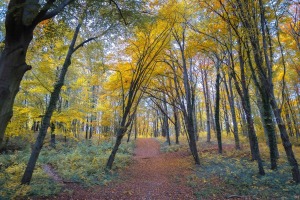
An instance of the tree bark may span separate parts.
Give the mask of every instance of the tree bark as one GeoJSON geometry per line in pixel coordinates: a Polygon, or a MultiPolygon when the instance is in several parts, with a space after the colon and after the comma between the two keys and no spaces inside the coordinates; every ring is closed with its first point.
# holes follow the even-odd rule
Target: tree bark
{"type": "Polygon", "coordinates": [[[220,72],[219,59],[217,62],[216,71],[217,74],[215,88],[216,86],[216,91],[215,108],[215,120],[216,130],[218,145],[218,150],[219,154],[222,154],[222,139],[221,135],[220,120],[220,86],[220,72]]]}
{"type": "Polygon", "coordinates": [[[233,133],[235,141],[235,147],[238,151],[240,148],[240,144],[238,132],[238,128],[236,115],[235,110],[235,103],[232,86],[232,77],[229,77],[228,84],[227,83],[226,77],[224,73],[224,83],[227,96],[229,103],[231,115],[231,117],[233,125],[233,133]]]}
{"type": "Polygon", "coordinates": [[[211,134],[210,121],[210,111],[209,100],[209,96],[207,77],[207,72],[202,69],[201,70],[202,83],[203,89],[205,102],[206,114],[206,122],[207,138],[207,142],[210,142],[211,138],[211,134]]]}
{"type": "Polygon", "coordinates": [[[59,97],[61,89],[64,83],[64,81],[68,68],[71,64],[71,59],[73,52],[74,54],[74,49],[75,43],[77,39],[81,25],[80,23],[79,23],[75,30],[74,35],[64,62],[59,78],[56,84],[55,85],[54,89],[51,93],[50,101],[45,114],[42,120],[42,125],[35,143],[33,148],[23,176],[21,182],[23,184],[29,184],[31,180],[32,176],[38,157],[43,146],[43,144],[47,131],[47,130],[50,125],[50,121],[53,113],[56,107],[59,97]]]}
{"type": "Polygon", "coordinates": [[[175,138],[176,144],[179,144],[180,128],[180,119],[178,114],[178,110],[174,104],[176,103],[173,104],[174,122],[175,124],[174,123],[175,134],[176,140],[175,138]]]}
{"type": "Polygon", "coordinates": [[[21,81],[26,71],[30,70],[32,67],[26,64],[26,55],[28,47],[33,37],[33,31],[37,24],[46,19],[52,18],[64,9],[67,5],[74,0],[65,0],[60,6],[48,13],[48,9],[52,8],[54,1],[48,1],[41,10],[38,0],[20,0],[10,0],[9,2],[5,20],[5,29],[6,31],[5,36],[4,49],[1,53],[0,58],[0,149],[2,145],[6,128],[13,114],[13,105],[16,95],[19,90],[21,81]]]}
{"type": "Polygon", "coordinates": [[[271,98],[271,103],[276,120],[278,127],[280,131],[281,140],[285,150],[288,160],[289,163],[292,168],[292,175],[293,179],[296,183],[300,183],[300,177],[299,166],[292,149],[292,145],[289,139],[289,137],[287,133],[285,125],[282,119],[280,111],[274,98],[271,98]]]}

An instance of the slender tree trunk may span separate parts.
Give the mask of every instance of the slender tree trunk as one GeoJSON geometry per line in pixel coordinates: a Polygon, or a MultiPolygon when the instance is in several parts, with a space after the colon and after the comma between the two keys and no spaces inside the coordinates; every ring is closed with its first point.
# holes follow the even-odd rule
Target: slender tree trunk
{"type": "Polygon", "coordinates": [[[218,145],[218,150],[219,154],[222,154],[222,139],[221,135],[220,120],[220,86],[220,68],[219,63],[220,61],[218,59],[217,63],[218,62],[216,67],[217,71],[216,86],[215,84],[216,88],[215,111],[215,118],[216,130],[218,145]]]}
{"type": "Polygon", "coordinates": [[[56,136],[54,132],[55,130],[55,125],[53,121],[50,126],[51,130],[51,147],[54,148],[55,148],[56,144],[56,137],[54,136],[56,136]]]}
{"type": "Polygon", "coordinates": [[[130,141],[131,131],[132,133],[133,121],[130,125],[130,127],[128,133],[127,143],[130,141]]]}
{"type": "Polygon", "coordinates": [[[42,121],[42,126],[40,130],[37,138],[31,153],[28,163],[21,181],[22,184],[29,184],[31,180],[34,169],[39,155],[42,148],[43,144],[47,131],[48,127],[49,127],[51,118],[57,104],[57,103],[61,89],[64,83],[65,76],[67,72],[68,68],[71,64],[71,59],[72,55],[74,52],[74,48],[81,25],[82,24],[78,24],[74,33],[74,35],[71,43],[61,71],[59,78],[56,84],[55,85],[53,92],[51,94],[50,101],[45,114],[42,121]]]}
{"type": "Polygon", "coordinates": [[[87,118],[85,128],[85,139],[88,140],[89,124],[88,115],[87,118]]]}
{"type": "Polygon", "coordinates": [[[207,138],[207,142],[210,142],[211,138],[211,134],[210,121],[210,113],[209,98],[209,94],[207,82],[207,72],[202,69],[201,70],[202,83],[204,95],[205,100],[206,116],[206,122],[207,138]]]}
{"type": "Polygon", "coordinates": [[[297,123],[298,119],[297,121],[297,114],[296,116],[295,112],[292,107],[290,103],[290,100],[288,96],[286,99],[286,104],[287,104],[290,111],[292,120],[293,121],[294,129],[296,134],[296,138],[298,136],[300,136],[300,129],[298,124],[297,123]]]}
{"type": "Polygon", "coordinates": [[[125,128],[119,128],[117,133],[116,142],[112,151],[107,162],[106,167],[107,170],[111,170],[112,168],[113,163],[115,159],[115,156],[121,143],[123,137],[125,132],[127,131],[123,129],[125,128]]]}
{"type": "Polygon", "coordinates": [[[235,102],[233,94],[232,85],[232,79],[233,78],[229,77],[228,84],[227,83],[226,77],[224,73],[224,81],[225,89],[229,103],[231,115],[233,126],[233,133],[235,141],[235,147],[238,151],[240,148],[240,144],[238,132],[238,128],[236,116],[235,109],[235,102]]]}
{"type": "Polygon", "coordinates": [[[137,120],[137,116],[135,113],[134,126],[134,130],[135,128],[134,134],[135,132],[134,138],[136,141],[138,134],[138,127],[137,120]]]}
{"type": "Polygon", "coordinates": [[[162,126],[165,137],[166,135],[167,142],[170,146],[171,145],[170,136],[170,132],[168,118],[167,113],[168,115],[168,110],[166,100],[165,94],[163,94],[163,103],[162,101],[163,105],[162,107],[164,111],[162,114],[163,116],[163,122],[162,126]]]}
{"type": "Polygon", "coordinates": [[[242,52],[242,48],[240,42],[239,43],[239,52],[238,50],[239,57],[240,69],[241,83],[242,89],[240,89],[235,73],[232,73],[235,83],[236,88],[241,98],[243,108],[246,114],[247,125],[248,133],[249,140],[252,158],[253,160],[257,160],[258,167],[260,176],[261,175],[265,175],[265,173],[263,167],[262,160],[260,156],[259,148],[257,138],[254,127],[254,124],[252,116],[251,105],[250,100],[249,93],[246,81],[244,63],[242,52]]]}
{"type": "Polygon", "coordinates": [[[280,133],[281,138],[289,163],[292,168],[292,175],[293,179],[296,183],[300,183],[300,175],[298,163],[295,157],[294,153],[292,149],[292,145],[289,139],[289,137],[287,133],[285,125],[282,119],[280,111],[274,98],[271,98],[271,103],[276,120],[280,133]]]}
{"type": "Polygon", "coordinates": [[[225,99],[221,102],[223,102],[222,106],[223,105],[224,118],[225,122],[225,128],[227,136],[229,135],[231,131],[230,132],[230,128],[231,130],[229,122],[229,118],[228,114],[227,109],[226,99],[225,99]]]}
{"type": "Polygon", "coordinates": [[[176,140],[175,138],[176,144],[179,144],[180,128],[180,120],[178,114],[178,110],[174,104],[176,103],[173,104],[174,122],[175,124],[174,123],[175,134],[176,140]]]}
{"type": "Polygon", "coordinates": [[[93,116],[91,113],[90,124],[89,135],[89,139],[93,138],[92,137],[94,125],[93,127],[93,116]]]}

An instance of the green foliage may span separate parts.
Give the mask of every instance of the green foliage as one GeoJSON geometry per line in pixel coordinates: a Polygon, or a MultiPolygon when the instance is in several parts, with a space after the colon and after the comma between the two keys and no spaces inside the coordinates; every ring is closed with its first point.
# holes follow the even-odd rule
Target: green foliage
{"type": "Polygon", "coordinates": [[[0,199],[12,199],[19,198],[30,195],[49,196],[58,193],[60,190],[60,185],[56,183],[52,180],[48,176],[42,169],[40,163],[37,167],[34,173],[32,181],[30,185],[20,185],[20,181],[26,166],[26,163],[29,157],[29,151],[18,151],[12,154],[2,155],[0,157],[0,185],[4,187],[0,187],[0,199]]]}
{"type": "Polygon", "coordinates": [[[171,140],[171,144],[170,146],[166,140],[166,138],[162,137],[157,137],[159,138],[155,138],[160,142],[160,151],[165,153],[170,152],[177,152],[183,148],[186,148],[186,145],[182,145],[186,143],[184,140],[182,143],[183,144],[176,144],[172,141],[176,140],[173,138],[171,140]]]}
{"type": "Polygon", "coordinates": [[[178,152],[182,147],[182,145],[175,144],[171,144],[171,146],[166,142],[162,144],[161,147],[161,152],[178,152]]]}
{"type": "Polygon", "coordinates": [[[239,155],[245,155],[242,151],[240,153],[236,154],[232,157],[217,155],[210,152],[204,153],[202,155],[202,162],[201,166],[197,171],[198,176],[206,186],[195,194],[199,197],[210,197],[216,194],[216,192],[213,188],[223,188],[225,193],[229,195],[251,196],[252,197],[266,199],[272,199],[284,197],[290,199],[300,195],[300,186],[291,181],[290,172],[291,170],[289,164],[282,163],[276,171],[268,169],[270,164],[268,162],[264,162],[266,174],[265,176],[260,176],[257,171],[256,162],[252,162],[244,157],[239,157],[239,155]]]}
{"type": "MultiPolygon", "coordinates": [[[[106,162],[112,148],[112,142],[103,142],[99,144],[94,144],[90,141],[85,142],[81,142],[75,145],[67,145],[63,143],[58,143],[56,149],[44,148],[41,153],[37,166],[34,172],[32,181],[29,186],[21,186],[20,181],[26,166],[30,153],[30,149],[28,148],[23,151],[17,151],[13,153],[0,155],[0,185],[4,187],[0,187],[0,199],[23,198],[27,196],[50,196],[59,193],[62,188],[62,184],[53,180],[43,169],[43,165],[48,164],[54,168],[58,175],[64,180],[78,182],[84,186],[90,186],[94,185],[105,184],[111,180],[114,176],[105,174],[104,170],[106,162]]],[[[115,161],[114,169],[125,168],[131,161],[131,157],[133,153],[134,143],[130,142],[121,145],[115,161]]]]}

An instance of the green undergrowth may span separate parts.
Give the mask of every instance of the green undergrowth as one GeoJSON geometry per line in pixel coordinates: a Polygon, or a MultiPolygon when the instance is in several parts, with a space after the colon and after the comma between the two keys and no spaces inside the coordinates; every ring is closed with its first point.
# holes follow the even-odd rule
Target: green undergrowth
{"type": "MultiPolygon", "coordinates": [[[[44,147],[41,153],[30,185],[21,186],[20,181],[23,174],[30,155],[30,149],[28,148],[22,151],[16,151],[12,153],[2,154],[0,156],[0,199],[17,199],[32,196],[42,196],[47,197],[58,193],[62,191],[63,185],[55,181],[43,170],[43,166],[47,164],[51,166],[60,177],[65,181],[75,182],[87,187],[94,185],[106,185],[116,174],[108,174],[104,172],[105,165],[112,148],[113,142],[103,142],[99,144],[96,144],[90,141],[81,142],[72,144],[57,143],[56,149],[44,147]]],[[[129,142],[121,145],[116,156],[113,168],[113,171],[127,166],[131,161],[134,148],[134,142],[129,142]]]]}
{"type": "Polygon", "coordinates": [[[177,145],[174,140],[176,139],[172,138],[171,139],[171,144],[170,146],[168,142],[167,142],[165,137],[159,137],[155,138],[160,142],[160,151],[165,153],[172,152],[177,152],[181,150],[183,150],[183,148],[186,148],[186,142],[184,141],[180,141],[179,145],[178,143],[177,145]]]}
{"type": "Polygon", "coordinates": [[[269,161],[265,159],[264,164],[266,175],[262,176],[258,174],[257,163],[249,160],[249,157],[245,157],[247,150],[238,151],[232,150],[233,151],[225,152],[222,156],[216,153],[206,152],[201,154],[201,166],[197,168],[196,173],[197,177],[203,185],[195,193],[198,198],[210,198],[217,195],[228,196],[237,195],[243,197],[251,197],[251,199],[300,199],[300,184],[296,184],[292,181],[291,172],[291,167],[284,161],[284,155],[279,161],[278,169],[274,171],[269,169],[270,165],[269,161]]]}
{"type": "MultiPolygon", "coordinates": [[[[262,176],[258,174],[257,162],[250,160],[250,150],[248,142],[245,138],[241,138],[241,142],[242,150],[234,150],[234,141],[231,135],[223,137],[223,154],[219,156],[217,149],[217,142],[214,138],[210,143],[206,143],[206,135],[200,135],[199,141],[197,145],[200,157],[200,166],[195,167],[195,172],[186,177],[186,184],[193,189],[195,194],[198,199],[240,198],[245,199],[300,199],[300,184],[296,184],[292,181],[291,168],[288,163],[283,146],[279,143],[278,145],[280,158],[277,162],[278,166],[278,170],[270,170],[269,151],[268,147],[264,141],[260,142],[260,150],[266,175],[262,176]]],[[[188,145],[186,140],[180,140],[180,146],[173,143],[170,147],[164,138],[158,138],[161,144],[161,152],[171,152],[184,150],[188,150],[188,145]]],[[[297,160],[300,161],[300,147],[294,143],[293,150],[297,160]]]]}

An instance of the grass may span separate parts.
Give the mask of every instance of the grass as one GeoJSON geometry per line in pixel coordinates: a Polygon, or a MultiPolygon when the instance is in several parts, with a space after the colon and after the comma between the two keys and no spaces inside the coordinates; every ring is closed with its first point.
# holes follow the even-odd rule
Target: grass
{"type": "MultiPolygon", "coordinates": [[[[90,141],[85,141],[74,144],[57,143],[56,150],[48,147],[43,148],[41,153],[30,185],[22,186],[19,184],[30,155],[30,149],[29,147],[22,151],[16,151],[0,155],[0,199],[8,199],[23,198],[31,196],[50,196],[58,193],[62,191],[62,185],[55,181],[45,173],[42,167],[43,165],[48,164],[52,166],[60,177],[64,180],[78,182],[82,185],[88,187],[88,186],[105,184],[111,180],[114,175],[107,175],[104,171],[105,165],[112,148],[112,142],[104,142],[97,144],[90,141]]],[[[126,167],[131,162],[134,146],[134,142],[122,144],[120,147],[116,157],[113,169],[118,169],[126,167]]]]}

